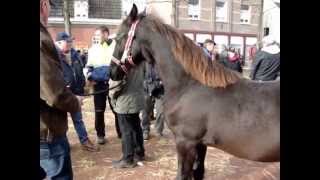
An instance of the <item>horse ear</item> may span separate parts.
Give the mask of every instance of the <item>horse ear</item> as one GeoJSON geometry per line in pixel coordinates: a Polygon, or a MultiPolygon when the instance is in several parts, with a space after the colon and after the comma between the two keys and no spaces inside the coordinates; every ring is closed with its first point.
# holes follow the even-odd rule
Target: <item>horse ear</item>
{"type": "Polygon", "coordinates": [[[147,16],[147,12],[146,7],[145,7],[142,13],[141,13],[143,17],[147,16]]]}
{"type": "Polygon", "coordinates": [[[129,14],[128,19],[130,24],[136,20],[138,16],[138,10],[136,5],[134,3],[133,6],[129,14]]]}

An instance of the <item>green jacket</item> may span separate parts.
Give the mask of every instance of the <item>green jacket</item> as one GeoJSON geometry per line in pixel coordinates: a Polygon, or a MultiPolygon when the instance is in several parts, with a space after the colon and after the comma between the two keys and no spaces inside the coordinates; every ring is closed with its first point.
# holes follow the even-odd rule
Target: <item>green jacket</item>
{"type": "Polygon", "coordinates": [[[121,114],[130,114],[139,113],[144,107],[144,91],[143,87],[144,75],[145,73],[144,68],[145,64],[139,66],[132,68],[127,76],[126,83],[117,97],[115,99],[112,95],[111,98],[111,103],[116,113],[121,114]]]}

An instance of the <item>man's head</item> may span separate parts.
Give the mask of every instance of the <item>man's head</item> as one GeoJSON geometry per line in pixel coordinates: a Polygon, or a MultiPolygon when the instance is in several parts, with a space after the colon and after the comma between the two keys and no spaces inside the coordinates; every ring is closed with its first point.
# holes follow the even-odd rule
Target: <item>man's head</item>
{"type": "Polygon", "coordinates": [[[107,41],[109,36],[109,31],[108,27],[104,26],[99,26],[101,27],[98,27],[94,33],[94,40],[97,41],[101,42],[103,41],[107,41]]]}
{"type": "Polygon", "coordinates": [[[206,39],[204,43],[204,47],[210,52],[213,52],[214,51],[214,47],[216,44],[213,40],[207,39],[206,39]]]}
{"type": "Polygon", "coordinates": [[[44,25],[46,26],[48,21],[48,18],[50,14],[51,6],[55,6],[54,2],[52,1],[54,0],[40,0],[40,22],[44,25]]]}
{"type": "Polygon", "coordinates": [[[59,32],[56,37],[56,44],[63,53],[67,53],[71,50],[72,46],[73,38],[69,36],[66,32],[59,32]]]}

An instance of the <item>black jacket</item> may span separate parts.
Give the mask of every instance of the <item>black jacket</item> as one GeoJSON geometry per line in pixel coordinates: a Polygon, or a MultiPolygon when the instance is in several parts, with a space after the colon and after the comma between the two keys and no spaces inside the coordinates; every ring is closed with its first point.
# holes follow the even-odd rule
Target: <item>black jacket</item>
{"type": "Polygon", "coordinates": [[[251,72],[250,77],[252,80],[257,80],[268,81],[275,80],[280,73],[280,53],[276,54],[271,54],[267,52],[262,51],[258,51],[256,54],[256,57],[254,61],[253,60],[252,68],[251,72]]]}
{"type": "Polygon", "coordinates": [[[65,55],[63,55],[61,51],[60,52],[58,49],[61,62],[63,69],[63,73],[65,82],[67,87],[69,87],[72,92],[76,95],[80,95],[84,93],[85,79],[85,75],[84,77],[81,61],[78,56],[72,53],[71,56],[71,64],[68,63],[66,59],[65,55]]]}
{"type": "Polygon", "coordinates": [[[239,59],[234,61],[229,60],[228,53],[229,52],[225,51],[223,53],[222,52],[218,61],[219,62],[225,66],[226,67],[235,71],[242,73],[242,67],[241,63],[239,59]]]}
{"type": "Polygon", "coordinates": [[[145,73],[144,88],[145,92],[150,96],[153,96],[157,98],[159,96],[164,94],[164,88],[159,75],[155,68],[155,66],[151,64],[147,63],[146,62],[145,69],[145,73]]]}

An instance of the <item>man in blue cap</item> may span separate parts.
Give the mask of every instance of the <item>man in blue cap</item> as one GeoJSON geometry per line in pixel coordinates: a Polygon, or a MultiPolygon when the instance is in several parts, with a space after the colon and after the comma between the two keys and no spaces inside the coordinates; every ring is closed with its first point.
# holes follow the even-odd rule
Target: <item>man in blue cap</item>
{"type": "MultiPolygon", "coordinates": [[[[84,94],[85,79],[82,66],[81,61],[75,51],[71,51],[72,46],[73,38],[69,36],[66,32],[61,32],[57,34],[55,43],[56,45],[61,62],[65,81],[66,85],[72,92],[74,94],[82,101],[82,97],[80,95],[84,94]]],[[[99,150],[98,147],[93,144],[88,137],[88,133],[84,124],[81,110],[75,113],[70,113],[76,131],[83,149],[88,151],[95,152],[99,150]]]]}

